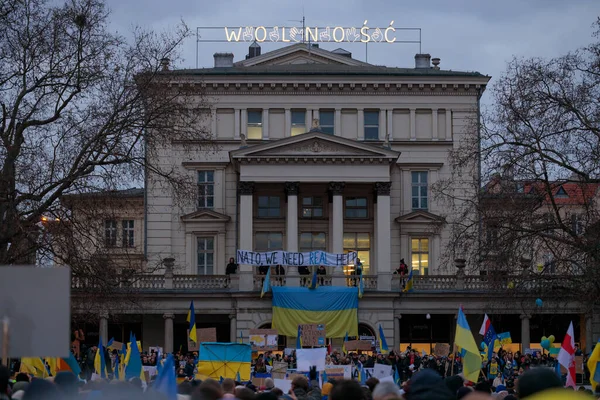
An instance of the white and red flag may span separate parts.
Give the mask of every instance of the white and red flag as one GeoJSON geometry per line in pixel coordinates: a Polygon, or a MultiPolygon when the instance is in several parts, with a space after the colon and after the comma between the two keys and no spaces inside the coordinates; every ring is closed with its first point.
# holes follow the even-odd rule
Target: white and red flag
{"type": "Polygon", "coordinates": [[[567,371],[566,387],[571,387],[576,388],[576,384],[575,349],[575,343],[573,323],[571,322],[566,335],[562,343],[560,351],[558,355],[558,361],[567,371]]]}
{"type": "Polygon", "coordinates": [[[487,314],[485,314],[483,322],[479,332],[482,336],[485,336],[491,324],[491,322],[487,314]]]}

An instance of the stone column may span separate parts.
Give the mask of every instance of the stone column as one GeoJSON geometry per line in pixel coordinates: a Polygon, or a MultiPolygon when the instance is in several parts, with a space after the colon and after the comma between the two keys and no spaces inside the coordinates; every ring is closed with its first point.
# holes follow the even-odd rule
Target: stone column
{"type": "Polygon", "coordinates": [[[437,141],[439,137],[438,126],[438,109],[432,109],[432,140],[437,141]]]}
{"type": "Polygon", "coordinates": [[[342,136],[342,132],[341,127],[342,129],[341,122],[341,108],[336,108],[335,111],[334,130],[334,135],[337,136],[342,136]]]}
{"type": "MultiPolygon", "coordinates": [[[[310,127],[312,127],[312,119],[320,119],[319,114],[319,109],[314,109],[312,112],[312,116],[311,123],[310,127]]],[[[320,123],[319,124],[320,126],[320,123]]]]}
{"type": "Polygon", "coordinates": [[[526,314],[522,314],[521,316],[520,314],[521,322],[521,352],[524,353],[526,349],[530,348],[530,318],[531,316],[526,314]]]}
{"type": "Polygon", "coordinates": [[[247,131],[248,117],[247,110],[248,109],[244,108],[240,110],[240,133],[245,136],[246,139],[248,139],[247,135],[247,131]]]}
{"type": "Polygon", "coordinates": [[[375,229],[377,233],[377,239],[375,249],[377,256],[377,262],[378,290],[391,291],[391,211],[390,194],[392,182],[376,182],[374,186],[377,197],[377,213],[375,229]]]}
{"type": "Polygon", "coordinates": [[[586,343],[585,350],[586,354],[588,354],[592,352],[596,344],[596,343],[593,339],[593,315],[591,314],[586,314],[585,317],[585,337],[586,343]]]}
{"type": "Polygon", "coordinates": [[[262,139],[267,140],[269,139],[269,109],[263,109],[262,114],[262,139]]]}
{"type": "Polygon", "coordinates": [[[445,135],[445,139],[449,141],[450,140],[452,140],[452,112],[450,109],[446,109],[445,112],[446,124],[445,135]]]}
{"type": "Polygon", "coordinates": [[[385,109],[381,109],[379,112],[379,121],[378,119],[379,127],[379,140],[385,140],[387,132],[387,114],[385,109]]]}
{"type": "Polygon", "coordinates": [[[237,343],[238,338],[237,337],[237,321],[236,314],[231,314],[229,315],[230,323],[230,342],[233,343],[237,343]]]}
{"type": "Polygon", "coordinates": [[[286,137],[290,137],[291,135],[291,109],[289,108],[285,108],[284,115],[285,122],[284,123],[284,127],[285,131],[283,136],[286,137]]]}
{"type": "Polygon", "coordinates": [[[414,108],[410,108],[410,140],[416,140],[416,109],[414,108]]]}
{"type": "Polygon", "coordinates": [[[108,338],[107,339],[108,333],[108,320],[109,314],[106,312],[101,312],[99,315],[99,335],[102,341],[102,345],[106,345],[108,338]]]}
{"type": "MultiPolygon", "coordinates": [[[[238,189],[240,205],[239,219],[239,249],[242,250],[253,251],[253,202],[254,182],[238,182],[238,189]]],[[[254,268],[250,265],[242,264],[240,267],[240,291],[253,291],[253,276],[254,268]]]]}
{"type": "MultiPolygon", "coordinates": [[[[285,182],[285,190],[287,197],[287,208],[286,229],[287,243],[286,250],[290,252],[298,252],[298,202],[299,182],[285,182]]],[[[286,286],[292,286],[296,287],[300,285],[300,281],[297,268],[293,266],[286,266],[287,271],[286,286]]]]}
{"type": "Polygon", "coordinates": [[[313,116],[313,110],[307,108],[305,112],[305,131],[307,132],[311,129],[312,123],[312,118],[313,120],[312,114],[313,116]]]}
{"type": "MultiPolygon", "coordinates": [[[[343,219],[344,215],[343,204],[343,191],[345,186],[345,182],[329,182],[329,190],[332,195],[332,201],[333,205],[332,210],[332,233],[331,231],[333,245],[332,252],[335,253],[343,253],[343,219]]],[[[341,267],[336,267],[334,270],[333,286],[343,286],[344,284],[343,271],[341,267]]]]}
{"type": "Polygon", "coordinates": [[[234,112],[234,139],[239,140],[240,136],[240,111],[239,109],[235,109],[234,112]]]}
{"type": "Polygon", "coordinates": [[[363,108],[359,108],[358,110],[357,108],[357,139],[360,140],[364,140],[364,110],[363,108]]]}
{"type": "Polygon", "coordinates": [[[174,313],[164,313],[163,316],[165,324],[164,332],[165,336],[164,350],[165,354],[173,353],[174,341],[174,334],[173,327],[174,313]]]}
{"type": "Polygon", "coordinates": [[[387,133],[389,137],[389,139],[390,143],[393,139],[393,109],[389,109],[385,112],[387,112],[387,133]]]}

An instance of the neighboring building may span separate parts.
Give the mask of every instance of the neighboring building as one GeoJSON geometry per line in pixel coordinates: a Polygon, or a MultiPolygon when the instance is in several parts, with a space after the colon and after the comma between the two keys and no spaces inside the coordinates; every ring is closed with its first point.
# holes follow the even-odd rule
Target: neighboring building
{"type": "MultiPolygon", "coordinates": [[[[478,102],[490,78],[479,73],[443,70],[426,54],[416,54],[413,68],[391,68],[372,65],[353,59],[348,52],[326,50],[300,43],[263,54],[253,45],[250,58],[234,63],[232,53],[216,53],[214,68],[164,71],[164,78],[191,91],[190,104],[194,94],[212,99],[206,124],[219,148],[214,152],[201,151],[201,142],[172,140],[155,162],[173,165],[197,181],[198,198],[179,205],[158,178],[146,188],[146,203],[134,213],[146,216],[146,265],[165,264],[165,270],[145,275],[137,308],[116,316],[108,308],[100,319],[101,336],[121,338],[126,326],[134,330],[145,346],[164,344],[166,352],[186,345],[186,315],[190,301],[194,299],[199,327],[217,326],[218,341],[236,340],[240,335],[248,340],[249,329],[271,326],[271,300],[258,298],[262,279],[252,267],[242,265],[237,275],[225,276],[226,265],[237,249],[258,251],[277,250],[299,251],[324,250],[333,253],[357,251],[364,267],[366,292],[359,306],[359,334],[372,337],[381,324],[390,344],[451,342],[454,332],[454,316],[461,303],[473,316],[472,329],[478,328],[477,314],[492,313],[484,281],[463,275],[464,264],[443,262],[443,252],[450,236],[452,218],[432,196],[431,185],[450,174],[448,155],[465,135],[476,135],[472,123],[477,115],[478,102]],[[393,274],[402,259],[415,271],[415,294],[401,294],[402,279],[393,274]]],[[[503,331],[514,327],[513,341],[520,342],[529,347],[529,315],[520,320],[521,304],[504,304],[497,312],[505,314],[503,331]]],[[[356,284],[352,265],[323,277],[321,285],[356,284]]],[[[305,285],[296,268],[286,268],[286,277],[273,277],[273,284],[305,285]]],[[[575,329],[591,343],[592,319],[589,313],[575,329]]],[[[580,318],[579,308],[572,306],[570,312],[580,318]]],[[[594,320],[596,336],[600,331],[600,320],[594,320]]]]}

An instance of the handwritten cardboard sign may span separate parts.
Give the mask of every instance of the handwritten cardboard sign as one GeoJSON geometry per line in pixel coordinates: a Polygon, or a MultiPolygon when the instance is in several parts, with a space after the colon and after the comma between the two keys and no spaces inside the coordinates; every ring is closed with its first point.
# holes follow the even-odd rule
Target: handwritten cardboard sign
{"type": "Polygon", "coordinates": [[[302,345],[308,347],[312,347],[325,346],[326,342],[325,340],[326,334],[325,324],[305,324],[301,325],[302,337],[302,345]]]}
{"type": "Polygon", "coordinates": [[[267,351],[278,350],[278,334],[277,330],[273,329],[250,329],[249,333],[250,337],[250,342],[253,351],[267,351]]]}
{"type": "Polygon", "coordinates": [[[197,343],[190,339],[189,334],[189,328],[187,331],[187,346],[188,352],[194,352],[199,350],[199,343],[197,343]]]}
{"type": "Polygon", "coordinates": [[[197,329],[197,334],[199,344],[200,343],[213,342],[217,342],[217,337],[216,328],[212,327],[214,328],[207,328],[197,329]]]}
{"type": "Polygon", "coordinates": [[[274,361],[273,363],[273,367],[271,371],[272,378],[275,379],[285,379],[287,372],[288,367],[288,363],[284,362],[280,362],[274,361]]]}
{"type": "Polygon", "coordinates": [[[446,357],[449,355],[450,351],[450,345],[446,343],[436,343],[434,349],[434,354],[438,357],[446,357]]]}
{"type": "Polygon", "coordinates": [[[372,342],[368,340],[350,340],[352,341],[347,341],[345,345],[347,351],[371,351],[373,347],[372,342]]]}
{"type": "Polygon", "coordinates": [[[326,372],[327,376],[328,379],[341,380],[345,379],[345,369],[341,366],[336,366],[332,368],[326,368],[326,372]]]}

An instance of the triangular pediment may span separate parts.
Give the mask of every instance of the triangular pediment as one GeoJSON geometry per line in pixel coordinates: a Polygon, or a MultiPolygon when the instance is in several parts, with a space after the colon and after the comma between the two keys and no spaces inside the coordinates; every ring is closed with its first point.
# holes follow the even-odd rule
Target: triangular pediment
{"type": "Polygon", "coordinates": [[[262,159],[285,158],[298,158],[309,157],[313,159],[326,158],[378,159],[385,160],[396,161],[401,153],[360,142],[320,132],[309,132],[304,134],[237,150],[231,152],[232,159],[262,159]]]}
{"type": "Polygon", "coordinates": [[[209,209],[205,209],[203,210],[199,210],[192,213],[181,216],[181,220],[184,222],[227,222],[231,219],[229,216],[209,209]]]}
{"type": "Polygon", "coordinates": [[[418,210],[406,214],[396,218],[396,222],[403,223],[442,223],[446,220],[442,217],[424,210],[418,210]]]}
{"type": "Polygon", "coordinates": [[[355,66],[370,66],[372,65],[337,53],[315,47],[309,47],[310,45],[306,43],[299,43],[265,53],[261,55],[237,62],[234,66],[241,66],[245,67],[258,66],[300,64],[329,64],[355,66]]]}

